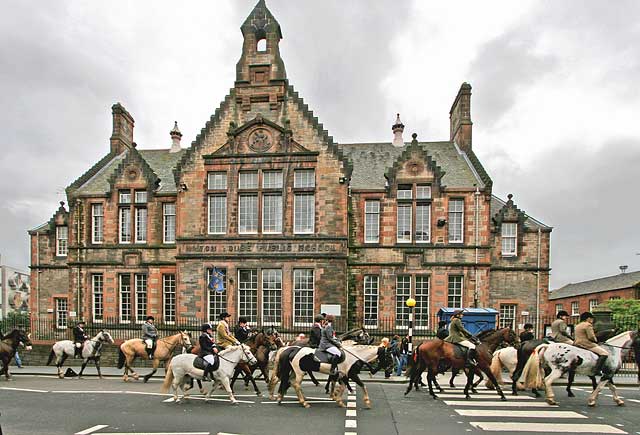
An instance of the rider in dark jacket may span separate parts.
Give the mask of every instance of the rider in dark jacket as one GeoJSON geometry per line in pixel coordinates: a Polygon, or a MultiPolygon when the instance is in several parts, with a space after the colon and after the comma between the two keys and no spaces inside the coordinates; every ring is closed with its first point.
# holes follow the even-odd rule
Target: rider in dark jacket
{"type": "Polygon", "coordinates": [[[524,331],[520,333],[519,337],[522,344],[523,343],[527,341],[532,340],[535,338],[533,331],[534,327],[531,323],[530,323],[528,323],[524,325],[524,331]]]}
{"type": "Polygon", "coordinates": [[[82,356],[82,351],[85,341],[89,338],[84,330],[85,322],[80,320],[73,329],[74,345],[74,358],[78,358],[82,356]]]}
{"type": "Polygon", "coordinates": [[[234,335],[240,343],[244,343],[248,340],[251,330],[247,324],[247,319],[241,316],[238,320],[238,325],[235,330],[234,335]]]}
{"type": "Polygon", "coordinates": [[[207,378],[212,373],[218,351],[215,342],[211,324],[204,324],[201,328],[202,333],[199,338],[200,351],[198,355],[205,360],[207,364],[204,369],[203,378],[207,378]]]}
{"type": "Polygon", "coordinates": [[[315,322],[309,334],[309,346],[313,348],[317,348],[319,346],[321,339],[323,324],[325,319],[323,315],[318,315],[314,317],[315,322]]]}
{"type": "Polygon", "coordinates": [[[444,340],[449,334],[447,323],[446,321],[439,321],[438,324],[438,330],[436,335],[438,339],[444,340]]]}

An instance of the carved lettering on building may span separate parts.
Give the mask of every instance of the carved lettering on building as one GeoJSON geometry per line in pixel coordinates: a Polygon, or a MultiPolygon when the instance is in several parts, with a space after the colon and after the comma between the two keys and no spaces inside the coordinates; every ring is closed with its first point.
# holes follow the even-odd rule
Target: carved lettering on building
{"type": "Polygon", "coordinates": [[[344,242],[274,242],[266,243],[244,242],[232,242],[210,243],[189,243],[179,246],[181,254],[241,254],[246,253],[269,254],[277,255],[280,254],[307,254],[311,253],[326,254],[338,254],[346,252],[346,246],[344,242]]]}

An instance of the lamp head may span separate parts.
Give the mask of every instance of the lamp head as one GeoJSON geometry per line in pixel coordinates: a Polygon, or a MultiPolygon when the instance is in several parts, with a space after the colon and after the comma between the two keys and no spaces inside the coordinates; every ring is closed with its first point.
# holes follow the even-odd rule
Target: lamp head
{"type": "Polygon", "coordinates": [[[415,307],[416,303],[416,300],[412,298],[408,298],[405,303],[406,303],[407,306],[411,308],[415,307]]]}

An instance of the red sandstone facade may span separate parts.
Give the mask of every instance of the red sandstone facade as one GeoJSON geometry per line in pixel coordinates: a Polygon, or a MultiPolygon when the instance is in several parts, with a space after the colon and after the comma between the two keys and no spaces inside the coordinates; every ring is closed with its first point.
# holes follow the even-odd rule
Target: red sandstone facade
{"type": "MultiPolygon", "coordinates": [[[[502,311],[505,325],[524,312],[545,316],[548,285],[550,228],[525,214],[510,199],[505,202],[492,195],[492,181],[472,149],[471,86],[463,83],[450,111],[451,135],[448,141],[403,143],[400,119],[393,128],[400,141],[393,144],[336,144],[290,85],[279,52],[280,26],[261,1],[241,27],[244,43],[235,85],[188,149],[139,150],[134,143],[134,118],[119,104],[113,105],[113,130],[109,153],[67,188],[68,207],[63,204],[46,224],[31,230],[32,314],[55,319],[61,327],[80,318],[95,321],[114,319],[124,323],[139,322],[148,314],[168,322],[184,319],[215,320],[222,310],[263,323],[305,325],[321,310],[338,310],[353,323],[375,327],[384,319],[404,325],[408,314],[404,301],[409,297],[417,298],[417,327],[433,328],[429,321],[441,306],[493,307],[502,311]],[[213,267],[223,273],[226,290],[220,294],[208,288],[213,267]],[[266,38],[266,50],[257,52],[257,42],[266,38]]],[[[171,133],[175,145],[181,135],[176,127],[171,133]]]]}

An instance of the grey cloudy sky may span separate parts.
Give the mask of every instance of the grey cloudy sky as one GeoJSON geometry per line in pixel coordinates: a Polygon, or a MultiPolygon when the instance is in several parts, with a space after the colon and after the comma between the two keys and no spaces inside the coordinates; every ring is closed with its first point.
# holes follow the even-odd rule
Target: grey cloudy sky
{"type": "MultiPolygon", "coordinates": [[[[422,140],[448,140],[448,110],[462,81],[473,85],[474,148],[494,181],[494,193],[502,197],[511,192],[518,206],[552,227],[552,288],[571,282],[616,273],[621,264],[640,270],[640,238],[638,234],[640,146],[640,1],[571,1],[458,2],[334,0],[321,2],[268,0],[267,4],[283,28],[282,52],[289,79],[338,142],[390,141],[395,112],[400,112],[408,134],[415,131],[422,140]]],[[[27,230],[49,219],[64,196],[64,188],[107,152],[111,125],[110,106],[119,100],[136,118],[135,139],[141,148],[167,148],[170,144],[168,132],[177,119],[184,135],[183,144],[191,142],[232,86],[243,39],[238,28],[256,1],[189,1],[186,6],[167,1],[106,2],[1,0],[4,19],[0,31],[0,94],[3,100],[0,169],[2,175],[0,213],[0,251],[3,263],[26,268],[29,262],[27,230]]]]}

